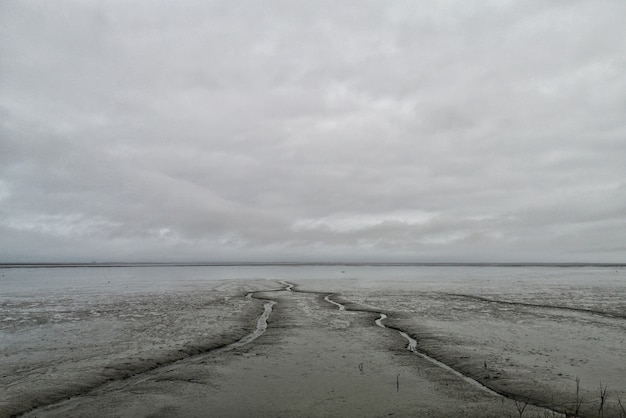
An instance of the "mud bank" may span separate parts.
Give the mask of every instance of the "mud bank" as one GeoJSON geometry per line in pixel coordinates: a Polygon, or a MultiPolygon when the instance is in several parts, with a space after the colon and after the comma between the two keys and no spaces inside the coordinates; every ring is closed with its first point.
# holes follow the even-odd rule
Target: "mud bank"
{"type": "Polygon", "coordinates": [[[7,391],[3,394],[0,417],[28,411],[24,416],[144,417],[195,416],[377,416],[488,417],[517,416],[523,406],[525,417],[556,416],[551,411],[571,411],[578,404],[579,416],[598,416],[598,384],[608,385],[604,416],[619,416],[617,399],[626,399],[623,364],[626,331],[614,287],[582,290],[554,284],[539,297],[516,293],[503,286],[447,288],[439,280],[429,288],[424,282],[363,282],[356,280],[302,280],[282,278],[274,280],[251,280],[216,284],[189,292],[144,293],[101,297],[93,293],[83,299],[60,299],[61,294],[35,300],[32,296],[4,301],[1,313],[12,319],[4,323],[2,349],[9,361],[0,366],[7,391]],[[564,300],[574,293],[581,309],[564,300]],[[580,376],[580,399],[576,399],[576,376],[580,376]]]}
{"type": "Polygon", "coordinates": [[[283,282],[284,289],[252,293],[250,299],[267,299],[274,302],[265,331],[249,344],[216,350],[179,361],[174,365],[158,368],[120,382],[114,382],[66,402],[34,411],[25,416],[135,417],[140,416],[272,416],[431,416],[435,417],[466,416],[497,417],[515,413],[515,405],[480,389],[405,349],[405,343],[397,331],[376,326],[377,315],[371,312],[356,312],[340,308],[344,305],[325,292],[301,292],[283,282]]]}

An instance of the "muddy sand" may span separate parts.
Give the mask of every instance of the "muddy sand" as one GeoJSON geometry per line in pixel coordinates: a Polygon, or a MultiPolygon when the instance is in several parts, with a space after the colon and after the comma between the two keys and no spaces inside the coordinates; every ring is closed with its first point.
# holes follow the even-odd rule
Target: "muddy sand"
{"type": "MultiPolygon", "coordinates": [[[[258,281],[214,288],[209,296],[196,291],[197,306],[189,293],[157,302],[184,317],[182,322],[164,322],[162,318],[146,315],[155,308],[139,303],[135,313],[125,305],[126,316],[134,314],[141,327],[119,329],[120,349],[102,348],[103,341],[70,341],[73,353],[62,350],[56,365],[37,363],[37,356],[30,358],[31,370],[21,379],[4,374],[5,390],[0,416],[79,417],[335,417],[339,416],[380,417],[386,416],[453,417],[562,416],[577,410],[580,416],[597,416],[600,402],[597,372],[602,374],[600,384],[609,385],[608,399],[603,409],[605,416],[620,416],[619,398],[626,398],[624,382],[624,319],[615,313],[511,299],[498,295],[455,294],[387,288],[387,290],[351,287],[339,281],[306,281],[301,283],[278,281],[258,281]],[[178,347],[159,347],[159,335],[177,333],[177,326],[184,330],[178,347]],[[190,333],[201,336],[188,341],[190,322],[201,328],[190,333]],[[598,340],[588,342],[588,332],[598,340]],[[575,380],[580,379],[578,396],[575,380]]],[[[16,371],[19,365],[17,352],[5,355],[16,371]]],[[[3,373],[12,372],[5,362],[3,373]]],[[[51,351],[39,356],[51,357],[51,351]]]]}

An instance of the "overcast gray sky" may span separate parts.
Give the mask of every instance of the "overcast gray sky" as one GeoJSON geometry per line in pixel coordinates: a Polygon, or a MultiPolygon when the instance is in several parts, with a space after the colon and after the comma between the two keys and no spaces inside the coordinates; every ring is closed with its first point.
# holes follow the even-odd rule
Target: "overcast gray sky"
{"type": "Polygon", "coordinates": [[[543,261],[626,262],[626,2],[622,0],[484,1],[276,1],[18,0],[0,2],[0,261],[223,260],[476,261],[543,261]]]}

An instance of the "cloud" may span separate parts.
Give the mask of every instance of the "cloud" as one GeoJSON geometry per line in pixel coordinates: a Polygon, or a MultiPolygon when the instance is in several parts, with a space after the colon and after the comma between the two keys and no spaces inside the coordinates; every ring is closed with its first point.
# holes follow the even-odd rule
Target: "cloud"
{"type": "Polygon", "coordinates": [[[312,259],[498,261],[623,261],[626,205],[625,134],[626,51],[622,18],[626,6],[613,1],[521,1],[470,3],[451,0],[434,4],[371,2],[188,2],[184,3],[65,1],[53,4],[36,1],[2,3],[0,12],[0,134],[0,261],[69,260],[125,260],[312,259]]]}

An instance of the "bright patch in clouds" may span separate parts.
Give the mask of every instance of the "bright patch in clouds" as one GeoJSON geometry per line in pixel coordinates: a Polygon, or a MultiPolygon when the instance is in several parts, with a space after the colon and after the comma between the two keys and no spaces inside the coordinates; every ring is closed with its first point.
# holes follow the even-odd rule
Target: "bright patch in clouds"
{"type": "Polygon", "coordinates": [[[370,228],[388,223],[393,223],[409,225],[414,225],[423,224],[432,219],[436,215],[425,213],[416,212],[410,213],[397,213],[377,214],[362,214],[358,213],[338,214],[316,219],[309,219],[296,221],[293,226],[293,230],[296,231],[319,229],[325,229],[331,231],[340,233],[345,232],[352,232],[370,228]]]}

